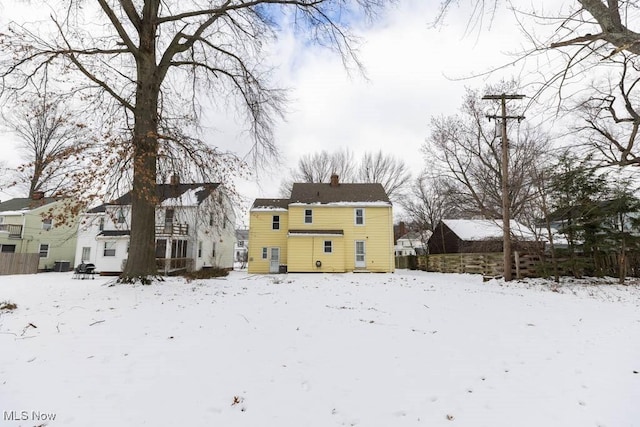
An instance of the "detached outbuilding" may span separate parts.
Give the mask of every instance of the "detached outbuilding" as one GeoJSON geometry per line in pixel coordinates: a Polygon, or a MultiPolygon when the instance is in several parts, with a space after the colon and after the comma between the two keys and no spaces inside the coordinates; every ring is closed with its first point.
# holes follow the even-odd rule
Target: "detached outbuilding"
{"type": "MultiPolygon", "coordinates": [[[[503,251],[503,229],[501,220],[493,220],[481,219],[477,220],[461,219],[446,219],[439,222],[427,243],[429,254],[474,253],[494,253],[503,251]]],[[[536,237],[528,228],[513,219],[510,223],[513,250],[538,250],[540,243],[536,237]]]]}

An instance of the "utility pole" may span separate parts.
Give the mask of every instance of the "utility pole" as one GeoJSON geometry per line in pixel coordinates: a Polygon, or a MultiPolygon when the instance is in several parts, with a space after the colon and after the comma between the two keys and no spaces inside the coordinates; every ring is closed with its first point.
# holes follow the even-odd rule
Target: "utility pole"
{"type": "Polygon", "coordinates": [[[522,99],[525,95],[508,95],[504,94],[498,95],[487,95],[482,98],[484,100],[501,100],[501,115],[488,115],[489,120],[494,119],[496,120],[501,119],[502,136],[501,135],[502,149],[502,178],[501,182],[502,186],[503,248],[503,256],[504,261],[503,268],[505,281],[512,281],[512,276],[511,255],[512,251],[511,246],[510,219],[510,206],[509,183],[508,171],[509,159],[509,145],[507,135],[507,120],[511,119],[522,120],[525,116],[508,116],[506,112],[506,100],[522,99]]]}

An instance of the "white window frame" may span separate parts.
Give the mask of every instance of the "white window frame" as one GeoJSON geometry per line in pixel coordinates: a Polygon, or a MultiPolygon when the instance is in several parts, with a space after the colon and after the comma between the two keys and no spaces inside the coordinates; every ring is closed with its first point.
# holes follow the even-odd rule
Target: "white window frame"
{"type": "Polygon", "coordinates": [[[117,242],[115,241],[105,241],[103,247],[103,256],[106,257],[115,257],[116,255],[116,250],[117,242]]]}
{"type": "Polygon", "coordinates": [[[117,213],[117,217],[116,219],[118,224],[124,224],[126,221],[126,216],[123,207],[119,207],[117,213]]]}
{"type": "Polygon", "coordinates": [[[273,215],[272,218],[272,230],[276,231],[280,230],[280,215],[273,215]],[[277,217],[277,221],[276,219],[277,217]]]}
{"type": "Polygon", "coordinates": [[[323,244],[323,251],[325,254],[329,254],[333,253],[333,244],[331,240],[325,240],[323,244]]]}
{"type": "Polygon", "coordinates": [[[46,243],[40,243],[39,248],[39,257],[42,258],[48,258],[49,256],[50,249],[50,245],[46,243]],[[43,246],[47,248],[43,252],[43,246]],[[43,257],[43,253],[45,254],[43,257]]]}
{"type": "Polygon", "coordinates": [[[53,227],[53,219],[51,218],[43,218],[42,221],[42,229],[46,231],[48,231],[52,229],[53,227]]]}
{"type": "Polygon", "coordinates": [[[307,224],[312,224],[313,222],[313,210],[311,209],[305,209],[304,212],[304,223],[307,224]]]}
{"type": "Polygon", "coordinates": [[[262,250],[262,259],[268,259],[268,249],[267,247],[263,247],[262,250]]]}
{"type": "Polygon", "coordinates": [[[91,257],[91,247],[82,247],[82,252],[81,261],[90,261],[91,257]],[[84,255],[86,254],[87,256],[84,255]]]}
{"type": "Polygon", "coordinates": [[[354,211],[354,224],[357,226],[364,226],[365,224],[365,209],[363,208],[355,208],[354,211]],[[362,219],[362,223],[358,223],[358,219],[360,218],[362,219]],[[358,215],[359,210],[361,212],[361,216],[358,215]]]}

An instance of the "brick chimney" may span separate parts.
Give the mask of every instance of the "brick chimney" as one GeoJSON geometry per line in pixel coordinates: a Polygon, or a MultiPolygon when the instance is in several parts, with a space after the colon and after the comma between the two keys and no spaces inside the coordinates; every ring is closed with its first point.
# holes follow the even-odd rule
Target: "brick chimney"
{"type": "Polygon", "coordinates": [[[335,173],[331,175],[331,179],[330,186],[333,187],[338,187],[339,185],[339,176],[335,173]]]}
{"type": "Polygon", "coordinates": [[[44,191],[34,191],[31,196],[31,199],[34,200],[40,200],[44,198],[44,191]]]}

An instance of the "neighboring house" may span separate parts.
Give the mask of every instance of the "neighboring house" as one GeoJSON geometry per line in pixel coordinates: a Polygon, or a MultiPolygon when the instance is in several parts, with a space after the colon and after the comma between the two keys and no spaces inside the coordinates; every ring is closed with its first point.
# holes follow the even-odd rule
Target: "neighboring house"
{"type": "MultiPolygon", "coordinates": [[[[156,256],[159,272],[169,273],[178,270],[199,270],[205,267],[233,268],[235,233],[234,229],[235,217],[231,204],[218,183],[203,183],[181,184],[174,176],[170,184],[157,184],[156,195],[159,201],[155,216],[156,256]]],[[[90,210],[84,216],[79,228],[76,255],[76,260],[95,264],[97,273],[106,274],[117,274],[122,272],[128,256],[131,216],[131,192],[117,199],[90,210]]]]}
{"type": "MultiPolygon", "coordinates": [[[[427,243],[429,254],[456,253],[478,253],[503,252],[503,229],[501,220],[483,220],[447,219],[440,222],[435,228],[427,243]]],[[[512,219],[510,223],[513,250],[537,249],[541,243],[537,240],[535,235],[523,225],[512,219]]]]}
{"type": "MultiPolygon", "coordinates": [[[[398,256],[424,255],[426,252],[426,246],[422,236],[417,232],[411,231],[398,238],[395,247],[395,255],[398,256]]],[[[430,234],[430,232],[426,232],[430,234]]]]}
{"type": "Polygon", "coordinates": [[[333,175],[330,183],[294,183],[290,199],[257,199],[251,208],[249,238],[251,242],[249,249],[249,273],[274,273],[286,270],[290,272],[340,272],[355,271],[394,272],[394,254],[392,205],[381,184],[361,183],[340,183],[337,175],[333,175]]]}
{"type": "Polygon", "coordinates": [[[249,234],[249,230],[245,229],[237,229],[236,232],[236,243],[234,249],[234,258],[235,262],[240,263],[246,266],[248,258],[248,248],[249,234]]]}
{"type": "Polygon", "coordinates": [[[38,270],[52,270],[55,266],[60,269],[73,266],[75,258],[76,232],[78,227],[77,218],[73,217],[72,211],[73,203],[66,199],[58,199],[44,196],[44,192],[35,192],[31,198],[16,198],[0,203],[0,253],[19,253],[26,254],[30,253],[39,254],[38,270]]]}

